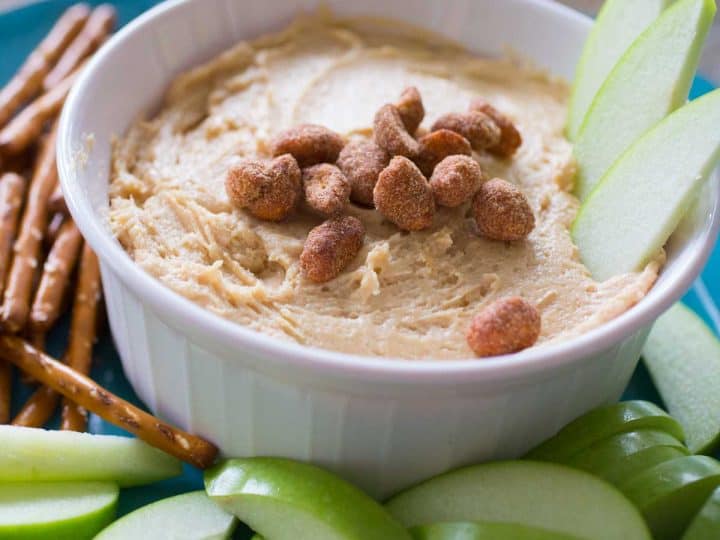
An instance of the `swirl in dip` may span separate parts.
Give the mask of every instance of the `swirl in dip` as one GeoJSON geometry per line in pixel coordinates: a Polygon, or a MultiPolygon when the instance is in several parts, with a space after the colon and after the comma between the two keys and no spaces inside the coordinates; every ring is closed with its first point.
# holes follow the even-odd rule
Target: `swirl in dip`
{"type": "Polygon", "coordinates": [[[413,359],[452,359],[473,357],[464,336],[475,313],[496,299],[516,294],[537,306],[543,319],[539,346],[582,333],[624,312],[643,297],[656,279],[663,254],[641,271],[596,283],[581,262],[568,232],[579,206],[571,192],[574,173],[571,146],[563,135],[568,87],[512,59],[482,59],[443,39],[395,23],[372,20],[339,20],[321,14],[299,19],[283,31],[240,44],[207,63],[179,76],[171,85],[160,111],[152,120],[137,122],[115,146],[110,194],[110,223],[121,244],[141,267],[170,288],[215,313],[259,332],[303,344],[351,353],[413,359]],[[268,142],[274,134],[300,123],[325,125],[348,138],[371,138],[374,112],[411,84],[421,91],[427,113],[421,130],[443,113],[466,110],[472,98],[481,96],[510,117],[523,135],[523,144],[512,159],[502,161],[486,153],[474,153],[488,177],[500,177],[517,185],[528,196],[537,224],[526,241],[511,243],[488,240],[478,236],[466,204],[456,209],[438,208],[432,227],[420,232],[404,233],[372,209],[351,204],[346,213],[358,217],[367,228],[363,249],[338,278],[320,285],[302,278],[298,261],[307,233],[323,220],[302,208],[280,224],[262,221],[231,205],[223,185],[227,169],[240,157],[268,157],[268,142]]]}

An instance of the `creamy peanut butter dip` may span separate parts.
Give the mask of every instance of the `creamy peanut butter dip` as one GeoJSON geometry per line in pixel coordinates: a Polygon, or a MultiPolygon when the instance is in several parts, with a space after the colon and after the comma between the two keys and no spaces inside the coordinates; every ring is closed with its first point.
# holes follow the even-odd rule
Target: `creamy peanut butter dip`
{"type": "Polygon", "coordinates": [[[110,220],[113,231],[136,262],[168,287],[217,314],[262,333],[303,344],[352,353],[414,359],[454,359],[474,356],[464,337],[474,313],[498,298],[517,294],[537,306],[543,319],[539,346],[582,333],[626,311],[644,296],[655,280],[663,257],[649,264],[642,272],[620,275],[604,282],[595,282],[581,262],[568,230],[578,209],[578,201],[570,192],[574,171],[570,144],[563,136],[568,88],[564,82],[553,80],[513,59],[482,59],[440,38],[390,22],[333,19],[325,13],[298,19],[286,29],[237,46],[205,64],[179,76],[170,87],[159,113],[153,119],[138,121],[115,146],[110,194],[110,220]],[[438,208],[432,227],[422,232],[404,233],[374,210],[350,204],[346,214],[357,216],[367,228],[364,246],[349,268],[334,280],[317,286],[301,277],[298,261],[306,235],[323,220],[303,209],[281,223],[263,222],[230,205],[224,186],[225,171],[240,157],[267,157],[270,137],[301,122],[325,125],[349,138],[371,137],[374,112],[410,84],[420,89],[427,113],[421,129],[446,112],[464,111],[473,97],[482,96],[515,121],[525,141],[512,160],[503,161],[486,154],[474,154],[489,177],[498,176],[519,186],[529,198],[537,225],[526,241],[507,243],[479,238],[467,204],[455,209],[438,208]]]}

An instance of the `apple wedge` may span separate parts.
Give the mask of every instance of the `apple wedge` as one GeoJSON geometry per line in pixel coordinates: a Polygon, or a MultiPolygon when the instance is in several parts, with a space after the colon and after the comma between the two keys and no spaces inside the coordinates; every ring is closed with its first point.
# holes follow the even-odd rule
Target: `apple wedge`
{"type": "Polygon", "coordinates": [[[649,533],[642,518],[634,506],[615,488],[588,473],[556,464],[527,461],[510,461],[485,464],[459,469],[428,480],[393,497],[386,505],[391,514],[407,527],[439,522],[474,521],[510,522],[579,537],[586,540],[649,539],[649,533]]]}
{"type": "Polygon", "coordinates": [[[300,530],[303,537],[315,540],[410,540],[409,533],[381,506],[366,494],[340,478],[315,466],[279,458],[249,458],[228,460],[205,472],[206,490],[211,499],[228,512],[232,513],[263,537],[274,540],[297,540],[300,530]]]}
{"type": "Polygon", "coordinates": [[[672,436],[662,431],[650,430],[639,430],[633,432],[618,434],[601,441],[577,454],[567,461],[567,465],[584,470],[616,485],[646,469],[665,461],[690,454],[689,450],[678,440],[672,436]]]}
{"type": "Polygon", "coordinates": [[[695,517],[683,535],[682,540],[710,540],[720,538],[720,488],[717,488],[707,500],[700,511],[695,517]]]}
{"type": "Polygon", "coordinates": [[[670,413],[683,425],[688,446],[693,453],[705,453],[714,449],[720,440],[720,341],[700,318],[688,308],[678,303],[659,318],[649,336],[643,351],[644,362],[670,413]]]}
{"type": "Polygon", "coordinates": [[[607,438],[617,434],[644,429],[663,431],[679,441],[685,440],[681,425],[664,411],[652,403],[645,401],[635,400],[615,404],[595,409],[569,423],[554,436],[526,454],[528,459],[565,463],[577,453],[607,438]]]}
{"type": "Polygon", "coordinates": [[[643,472],[618,487],[637,506],[645,518],[656,540],[674,540],[680,538],[694,517],[711,494],[720,484],[720,463],[713,459],[705,456],[686,456],[662,463],[643,472]]]}
{"type": "Polygon", "coordinates": [[[97,535],[94,540],[121,540],[147,538],[171,538],[175,540],[223,540],[228,539],[237,525],[237,519],[223,510],[210,500],[204,491],[196,491],[164,499],[140,508],[116,521],[97,535]]]}
{"type": "Polygon", "coordinates": [[[0,425],[0,482],[49,481],[113,481],[122,487],[146,484],[178,475],[183,471],[180,461],[134,438],[105,435],[94,435],[69,431],[51,431],[42,429],[0,425]]]}
{"type": "Polygon", "coordinates": [[[418,526],[409,529],[414,540],[581,540],[577,537],[534,527],[529,527],[515,523],[493,522],[445,522],[418,526]]]}
{"type": "Polygon", "coordinates": [[[639,270],[659,252],[697,196],[699,190],[710,174],[720,158],[720,138],[716,135],[720,121],[720,91],[716,90],[691,102],[671,115],[637,141],[611,168],[581,208],[572,228],[572,235],[584,263],[596,279],[603,280],[615,275],[639,270]]]}
{"type": "MultiPolygon", "coordinates": [[[[716,9],[714,0],[679,0],[661,14],[637,39],[620,59],[598,91],[585,117],[575,142],[574,151],[578,167],[576,194],[583,202],[617,158],[644,133],[685,102],[699,61],[700,53],[716,9]]],[[[632,184],[636,180],[628,176],[625,183],[632,184]]]]}
{"type": "Polygon", "coordinates": [[[595,95],[619,59],[636,39],[660,14],[673,0],[607,0],[603,5],[593,26],[592,30],[585,43],[576,71],[570,101],[566,134],[571,141],[576,139],[582,123],[595,95]]]}
{"type": "Polygon", "coordinates": [[[114,519],[118,497],[118,488],[115,484],[107,482],[58,482],[56,483],[15,483],[0,485],[0,538],[7,540],[80,540],[91,539],[104,527],[114,519]]]}

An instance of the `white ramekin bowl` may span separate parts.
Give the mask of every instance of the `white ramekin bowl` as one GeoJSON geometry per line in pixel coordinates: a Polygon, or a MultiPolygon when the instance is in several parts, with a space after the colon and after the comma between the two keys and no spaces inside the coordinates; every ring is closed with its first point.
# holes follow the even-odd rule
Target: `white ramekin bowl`
{"type": "MultiPolygon", "coordinates": [[[[63,190],[77,225],[100,257],[110,325],[127,375],[139,395],[155,413],[216,442],[225,455],[279,455],[312,461],[337,471],[379,497],[458,464],[518,455],[588,408],[617,399],[630,378],[651,323],[685,292],[704,265],[720,227],[717,181],[674,236],[669,248],[669,261],[655,287],[636,307],[609,323],[572,341],[487,360],[423,362],[353,356],[280,342],[223,320],[164,287],[134,264],[110,232],[105,218],[112,137],[123,134],[131,122],[157,105],[170,80],[181,71],[213,56],[237,41],[282,27],[300,10],[316,7],[317,0],[289,1],[181,0],[162,4],[131,23],[110,40],[93,59],[71,93],[61,119],[58,159],[63,190]]],[[[340,14],[368,14],[405,20],[457,39],[479,53],[495,55],[508,46],[557,75],[570,79],[590,24],[589,19],[552,2],[539,0],[353,1],[332,0],[327,3],[340,14]]]]}

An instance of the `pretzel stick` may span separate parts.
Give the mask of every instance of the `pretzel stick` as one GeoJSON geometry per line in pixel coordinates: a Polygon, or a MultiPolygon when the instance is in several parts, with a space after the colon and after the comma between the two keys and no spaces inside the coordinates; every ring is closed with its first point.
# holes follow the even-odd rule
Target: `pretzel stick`
{"type": "Polygon", "coordinates": [[[6,359],[71,400],[104,419],[132,433],[149,444],[202,469],[209,467],[215,460],[218,450],[216,446],[206,440],[173,427],[161,421],[108,391],[87,377],[52,358],[18,337],[5,335],[0,337],[0,356],[6,359]]]}
{"type": "Polygon", "coordinates": [[[5,125],[12,115],[22,103],[30,99],[42,89],[44,79],[50,71],[52,66],[64,52],[68,46],[80,32],[88,19],[90,11],[86,4],[77,4],[67,9],[58,20],[44,39],[25,61],[11,80],[0,92],[0,126],[5,125]]]}
{"type": "Polygon", "coordinates": [[[51,419],[57,408],[59,400],[59,394],[46,386],[40,386],[30,397],[12,421],[12,425],[28,427],[42,427],[51,419]]]}
{"type": "Polygon", "coordinates": [[[61,228],[62,224],[65,222],[66,216],[60,213],[55,213],[57,214],[53,214],[47,225],[45,234],[44,235],[44,240],[45,246],[49,248],[53,245],[56,240],[61,228]]]}
{"type": "Polygon", "coordinates": [[[43,82],[43,86],[46,91],[52,88],[65,78],[86,58],[100,46],[111,32],[115,23],[116,13],[114,8],[108,4],[103,4],[93,10],[85,26],[69,46],[52,70],[48,73],[43,82]]]}
{"type": "Polygon", "coordinates": [[[62,191],[59,181],[49,198],[48,203],[48,211],[53,214],[61,213],[65,215],[69,215],[69,213],[62,191]]]}
{"type": "Polygon", "coordinates": [[[7,173],[0,178],[0,291],[4,286],[11,260],[13,243],[16,235],[22,205],[26,189],[27,183],[23,177],[13,173],[7,173]]]}
{"type": "Polygon", "coordinates": [[[59,114],[69,91],[82,67],[81,66],[58,85],[32,102],[15,117],[0,133],[0,152],[7,154],[17,154],[27,148],[41,134],[46,122],[59,114]]]}
{"type": "Polygon", "coordinates": [[[0,319],[5,330],[14,333],[19,331],[25,326],[30,308],[30,299],[34,277],[42,247],[42,236],[47,226],[47,200],[57,179],[57,171],[55,157],[55,143],[57,127],[56,125],[45,144],[37,163],[30,185],[26,206],[24,210],[17,238],[14,245],[14,256],[7,280],[0,319]]]}
{"type": "MultiPolygon", "coordinates": [[[[83,248],[70,328],[68,348],[66,354],[66,362],[71,368],[84,375],[89,375],[92,362],[92,351],[96,335],[99,303],[101,294],[100,285],[100,272],[97,257],[90,247],[86,243],[83,248]]],[[[69,399],[63,399],[60,430],[84,431],[86,427],[87,412],[69,399]]]]}
{"type": "Polygon", "coordinates": [[[39,332],[47,332],[55,323],[60,315],[60,310],[63,298],[69,284],[71,274],[76,264],[82,243],[82,238],[77,228],[72,220],[68,220],[61,227],[56,240],[53,244],[44,264],[43,271],[29,316],[29,325],[32,331],[39,332]]]}

